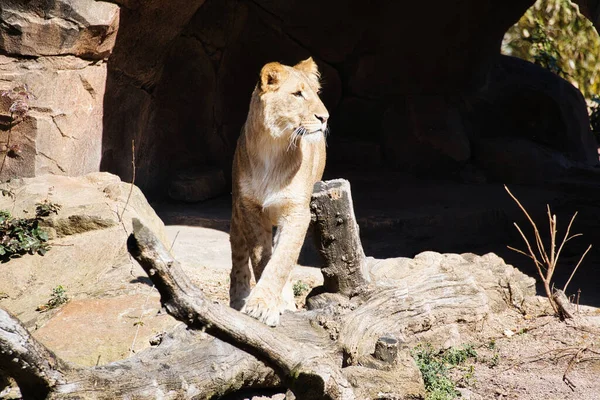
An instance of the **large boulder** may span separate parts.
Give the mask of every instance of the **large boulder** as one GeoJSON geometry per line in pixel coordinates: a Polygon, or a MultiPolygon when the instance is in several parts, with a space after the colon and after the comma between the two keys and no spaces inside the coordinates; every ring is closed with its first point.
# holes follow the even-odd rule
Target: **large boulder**
{"type": "Polygon", "coordinates": [[[148,346],[150,337],[173,326],[175,322],[169,317],[157,315],[160,308],[158,293],[150,287],[146,274],[129,255],[126,244],[128,236],[132,229],[131,220],[136,217],[149,227],[167,244],[167,239],[163,224],[138,188],[122,182],[116,176],[106,173],[95,173],[78,178],[50,175],[14,180],[2,185],[2,189],[10,191],[13,195],[0,197],[0,209],[10,211],[14,216],[30,218],[35,214],[36,203],[47,200],[62,206],[57,214],[45,218],[43,224],[51,238],[51,249],[44,255],[25,255],[1,264],[2,278],[0,282],[0,306],[16,315],[40,340],[66,359],[84,365],[102,364],[128,356],[132,346],[135,351],[148,346]],[[63,287],[71,301],[59,310],[37,311],[38,307],[48,302],[53,292],[59,286],[63,287]]]}
{"type": "Polygon", "coordinates": [[[563,176],[572,168],[598,164],[597,143],[591,131],[584,97],[579,90],[565,80],[541,67],[514,57],[501,56],[492,69],[485,90],[480,91],[471,105],[472,109],[471,122],[474,162],[485,169],[491,178],[507,182],[540,182],[563,176]]]}

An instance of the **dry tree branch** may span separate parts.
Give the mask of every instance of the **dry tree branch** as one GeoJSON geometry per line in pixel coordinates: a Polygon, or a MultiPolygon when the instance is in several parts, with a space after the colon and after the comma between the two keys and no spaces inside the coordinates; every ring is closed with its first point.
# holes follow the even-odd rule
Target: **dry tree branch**
{"type": "Polygon", "coordinates": [[[133,221],[133,233],[128,240],[128,249],[148,274],[161,295],[161,302],[173,316],[191,327],[203,328],[209,334],[242,349],[264,361],[270,366],[281,373],[299,399],[355,400],[355,396],[352,387],[330,354],[320,348],[293,340],[252,318],[226,306],[209,301],[200,289],[195,286],[183,272],[179,263],[173,259],[169,252],[156,236],[135,217],[133,221]]]}
{"type": "MultiPolygon", "coordinates": [[[[528,219],[534,231],[534,235],[536,242],[537,248],[540,256],[546,265],[550,263],[546,252],[537,226],[527,211],[524,207],[519,201],[510,191],[506,185],[504,185],[505,189],[511,197],[517,204],[523,212],[528,219]]],[[[523,235],[522,231],[521,233],[522,237],[523,235]]],[[[533,254],[534,256],[533,252],[529,251],[533,254]]]]}
{"type": "Polygon", "coordinates": [[[591,243],[586,250],[582,255],[579,261],[574,269],[571,274],[564,287],[563,288],[563,292],[566,292],[566,290],[569,284],[575,273],[578,269],[583,260],[592,247],[591,243]]]}
{"type": "Polygon", "coordinates": [[[572,217],[569,223],[562,243],[559,247],[557,254],[557,258],[559,257],[565,243],[573,238],[577,237],[578,236],[583,236],[580,234],[576,234],[570,237],[569,236],[570,230],[573,223],[578,213],[577,210],[572,217]]]}
{"type": "Polygon", "coordinates": [[[582,235],[578,234],[570,235],[571,228],[577,215],[577,211],[572,217],[568,225],[564,237],[556,250],[557,224],[556,214],[552,214],[549,204],[547,207],[547,215],[549,224],[550,242],[548,249],[544,244],[536,224],[525,208],[520,202],[511,192],[505,184],[504,186],[506,191],[524,213],[533,228],[534,236],[541,261],[537,257],[529,241],[517,223],[513,223],[526,244],[529,254],[521,250],[508,246],[508,248],[528,257],[533,260],[544,286],[545,291],[549,301],[555,313],[562,319],[571,318],[572,314],[567,308],[569,303],[563,299],[565,291],[573,276],[579,267],[584,258],[591,248],[591,244],[583,254],[564,287],[562,291],[558,289],[553,289],[552,279],[561,253],[567,241],[582,235]]]}
{"type": "Polygon", "coordinates": [[[577,364],[579,360],[578,359],[581,354],[585,352],[588,348],[588,346],[579,349],[571,359],[569,362],[567,367],[563,374],[563,375],[562,379],[569,388],[574,392],[576,387],[575,384],[568,378],[568,374],[575,364],[577,364]]]}

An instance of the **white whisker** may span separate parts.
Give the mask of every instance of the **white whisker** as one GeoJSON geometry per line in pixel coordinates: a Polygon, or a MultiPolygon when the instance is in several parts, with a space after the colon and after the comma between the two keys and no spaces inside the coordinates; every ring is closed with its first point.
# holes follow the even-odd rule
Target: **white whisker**
{"type": "Polygon", "coordinates": [[[304,133],[304,129],[303,127],[299,127],[294,130],[290,136],[290,138],[288,146],[286,151],[296,148],[298,138],[304,133]]]}

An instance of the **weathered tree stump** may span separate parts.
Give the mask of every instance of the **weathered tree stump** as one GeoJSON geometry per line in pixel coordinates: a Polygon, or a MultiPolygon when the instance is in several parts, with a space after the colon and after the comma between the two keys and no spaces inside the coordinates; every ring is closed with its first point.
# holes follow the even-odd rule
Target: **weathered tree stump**
{"type": "Polygon", "coordinates": [[[370,280],[366,266],[365,256],[359,234],[359,228],[355,217],[349,181],[341,179],[337,179],[324,182],[317,182],[314,187],[310,205],[315,238],[318,243],[318,248],[326,263],[326,267],[322,269],[324,280],[323,288],[326,292],[335,293],[351,297],[363,291],[370,280]]]}
{"type": "Polygon", "coordinates": [[[141,264],[160,293],[162,302],[168,312],[186,325],[167,335],[160,344],[121,361],[95,368],[81,368],[62,361],[32,337],[17,319],[0,309],[0,370],[15,379],[26,398],[87,399],[128,398],[146,399],[213,398],[245,388],[274,387],[291,389],[297,399],[348,399],[419,398],[424,395],[423,381],[407,349],[421,339],[447,338],[450,329],[455,335],[480,323],[492,313],[501,311],[534,295],[534,280],[522,274],[493,254],[483,256],[428,253],[418,254],[414,259],[402,258],[379,260],[364,256],[353,211],[349,185],[345,181],[337,180],[318,184],[311,205],[321,250],[326,260],[326,283],[321,295],[315,296],[312,310],[282,315],[280,327],[271,328],[226,306],[210,301],[187,277],[165,247],[147,227],[136,221],[128,245],[131,254],[141,264]]]}

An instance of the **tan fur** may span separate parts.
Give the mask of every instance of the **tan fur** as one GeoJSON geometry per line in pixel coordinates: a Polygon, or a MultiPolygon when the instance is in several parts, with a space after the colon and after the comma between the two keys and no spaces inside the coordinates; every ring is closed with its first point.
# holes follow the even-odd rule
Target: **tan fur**
{"type": "Polygon", "coordinates": [[[233,197],[230,239],[232,252],[232,267],[230,283],[230,306],[273,326],[278,324],[280,312],[286,309],[295,309],[291,283],[288,278],[298,258],[310,219],[309,203],[314,183],[321,179],[325,164],[325,133],[329,114],[317,94],[320,88],[318,68],[310,57],[293,67],[275,63],[266,64],[261,70],[259,82],[252,94],[248,116],[241,135],[238,141],[233,164],[233,197]],[[250,259],[257,283],[250,293],[250,259]],[[273,250],[272,226],[278,226],[273,250]]]}

